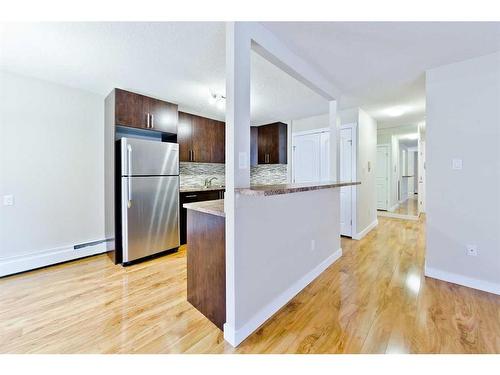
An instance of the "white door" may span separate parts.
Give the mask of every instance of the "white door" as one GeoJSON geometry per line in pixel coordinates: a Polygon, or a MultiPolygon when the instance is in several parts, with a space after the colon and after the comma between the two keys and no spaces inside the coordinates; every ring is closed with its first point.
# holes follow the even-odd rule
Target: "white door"
{"type": "Polygon", "coordinates": [[[388,210],[388,190],[389,162],[389,149],[387,145],[378,145],[377,148],[376,180],[377,200],[377,209],[384,210],[388,210]]]}
{"type": "MultiPolygon", "coordinates": [[[[353,128],[344,128],[340,130],[340,181],[345,182],[354,180],[353,171],[354,173],[353,162],[355,159],[353,153],[353,147],[352,143],[353,139],[353,128]]],[[[352,186],[340,187],[340,234],[346,236],[352,236],[352,206],[353,190],[352,186]]]]}
{"type": "Polygon", "coordinates": [[[320,181],[321,168],[320,167],[320,133],[313,133],[315,134],[294,135],[293,140],[293,181],[298,183],[303,182],[315,182],[320,181]]]}

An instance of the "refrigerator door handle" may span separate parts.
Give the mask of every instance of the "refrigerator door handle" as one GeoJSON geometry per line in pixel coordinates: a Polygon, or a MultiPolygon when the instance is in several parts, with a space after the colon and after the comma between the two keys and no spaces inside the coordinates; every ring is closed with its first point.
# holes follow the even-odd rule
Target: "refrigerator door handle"
{"type": "Polygon", "coordinates": [[[130,144],[128,144],[127,147],[127,175],[128,173],[127,182],[127,198],[128,200],[127,205],[129,209],[131,207],[132,195],[132,177],[131,179],[132,171],[132,148],[130,144]]]}

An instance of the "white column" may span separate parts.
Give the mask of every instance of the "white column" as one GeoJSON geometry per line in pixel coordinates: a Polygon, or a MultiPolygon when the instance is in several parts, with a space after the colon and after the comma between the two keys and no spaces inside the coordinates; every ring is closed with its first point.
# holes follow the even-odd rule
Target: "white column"
{"type": "Polygon", "coordinates": [[[337,120],[337,101],[332,99],[329,103],[329,117],[330,139],[330,180],[338,180],[340,176],[339,174],[340,168],[339,143],[339,128],[337,120]]]}
{"type": "Polygon", "coordinates": [[[250,187],[250,165],[249,161],[250,149],[250,60],[251,40],[245,23],[235,22],[227,22],[226,27],[226,143],[225,174],[226,184],[225,203],[226,225],[226,322],[224,326],[224,338],[230,343],[235,345],[235,302],[237,297],[235,293],[235,263],[237,248],[237,234],[235,222],[237,221],[237,205],[234,188],[250,187]]]}

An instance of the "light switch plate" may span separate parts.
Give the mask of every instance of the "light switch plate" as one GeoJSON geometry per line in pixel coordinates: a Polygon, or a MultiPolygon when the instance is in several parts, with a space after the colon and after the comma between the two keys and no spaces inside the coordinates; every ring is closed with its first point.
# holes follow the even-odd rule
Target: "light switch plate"
{"type": "Polygon", "coordinates": [[[461,170],[462,168],[462,159],[455,158],[453,159],[452,160],[452,169],[455,170],[461,170]]]}
{"type": "Polygon", "coordinates": [[[4,206],[10,206],[14,205],[14,196],[12,195],[4,195],[3,198],[3,202],[4,206]]]}
{"type": "Polygon", "coordinates": [[[246,152],[240,152],[239,155],[239,169],[246,169],[248,168],[247,164],[248,166],[247,160],[247,156],[246,152]]]}

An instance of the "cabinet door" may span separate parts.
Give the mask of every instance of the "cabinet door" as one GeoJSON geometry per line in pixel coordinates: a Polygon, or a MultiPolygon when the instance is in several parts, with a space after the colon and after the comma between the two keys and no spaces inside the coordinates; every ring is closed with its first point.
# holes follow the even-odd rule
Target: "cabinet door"
{"type": "Polygon", "coordinates": [[[213,120],[213,121],[210,127],[212,128],[211,133],[214,135],[211,138],[211,162],[216,163],[225,163],[225,123],[220,121],[213,120]]]}
{"type": "Polygon", "coordinates": [[[287,164],[287,128],[285,123],[274,123],[272,124],[264,125],[258,127],[258,164],[287,164]]]}
{"type": "Polygon", "coordinates": [[[192,153],[191,160],[197,162],[211,162],[211,147],[213,135],[210,123],[212,120],[203,117],[192,115],[192,153]]]}
{"type": "Polygon", "coordinates": [[[179,112],[178,117],[178,126],[177,141],[179,145],[179,161],[183,162],[187,162],[191,161],[192,141],[192,115],[183,112],[179,112]]]}
{"type": "Polygon", "coordinates": [[[288,143],[287,136],[287,125],[283,123],[278,123],[276,129],[278,140],[277,149],[275,155],[274,163],[287,164],[287,147],[288,143]]]}
{"type": "Polygon", "coordinates": [[[147,104],[147,109],[150,116],[150,129],[153,130],[170,133],[174,134],[177,133],[178,113],[178,105],[152,98],[146,97],[145,100],[147,104]]]}
{"type": "Polygon", "coordinates": [[[250,160],[251,166],[254,166],[258,164],[258,127],[254,126],[253,125],[250,129],[250,160]]]}
{"type": "Polygon", "coordinates": [[[266,126],[259,126],[258,129],[258,164],[265,164],[269,163],[269,150],[270,140],[271,134],[269,126],[265,125],[266,126]]]}
{"type": "Polygon", "coordinates": [[[144,96],[123,90],[119,89],[115,89],[115,121],[116,125],[146,129],[148,129],[148,115],[146,103],[144,101],[144,96]]]}

